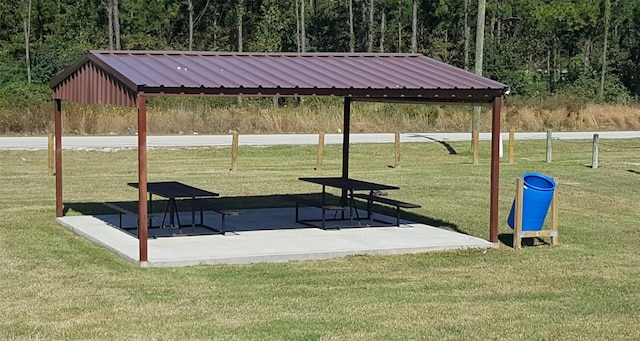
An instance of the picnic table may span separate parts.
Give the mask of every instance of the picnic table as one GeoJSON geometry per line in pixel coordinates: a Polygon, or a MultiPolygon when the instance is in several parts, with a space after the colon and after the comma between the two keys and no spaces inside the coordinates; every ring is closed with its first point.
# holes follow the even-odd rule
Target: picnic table
{"type": "MultiPolygon", "coordinates": [[[[342,217],[338,220],[349,220],[349,226],[354,226],[353,218],[354,213],[359,224],[360,219],[355,202],[357,196],[355,192],[368,192],[366,195],[373,197],[379,192],[389,190],[399,190],[397,186],[382,184],[349,178],[337,177],[301,177],[299,180],[321,185],[322,191],[321,202],[314,206],[322,208],[321,227],[325,228],[325,216],[326,211],[336,211],[336,216],[331,220],[335,220],[339,210],[342,217]],[[327,187],[337,188],[343,190],[346,195],[342,195],[337,205],[327,205],[326,198],[327,187]],[[345,212],[349,210],[349,216],[345,219],[345,212]]],[[[314,219],[308,219],[304,220],[300,219],[296,209],[296,221],[302,223],[313,226],[314,219]]],[[[367,214],[370,221],[372,215],[367,214]]],[[[304,203],[308,205],[312,204],[308,202],[304,203]]]]}
{"type": "MultiPolygon", "coordinates": [[[[147,191],[149,194],[149,211],[153,212],[152,206],[153,204],[153,194],[168,199],[167,205],[165,209],[161,226],[163,226],[167,215],[169,216],[169,227],[183,227],[180,222],[176,201],[182,199],[190,199],[194,202],[201,199],[207,199],[219,197],[219,194],[206,190],[195,187],[176,181],[168,181],[164,182],[147,182],[147,191]]],[[[136,181],[126,184],[135,188],[140,187],[136,181]]],[[[194,217],[196,208],[194,204],[193,207],[192,217],[194,217]]],[[[192,220],[192,226],[194,223],[192,220]]]]}

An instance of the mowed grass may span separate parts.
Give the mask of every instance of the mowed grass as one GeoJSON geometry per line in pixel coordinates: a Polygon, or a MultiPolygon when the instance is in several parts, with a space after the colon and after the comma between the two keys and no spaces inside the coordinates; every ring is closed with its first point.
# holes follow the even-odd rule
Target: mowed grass
{"type": "MultiPolygon", "coordinates": [[[[591,169],[591,144],[587,141],[554,141],[553,163],[545,163],[545,141],[517,141],[515,164],[502,163],[500,177],[500,249],[486,251],[464,251],[388,256],[357,256],[321,261],[306,261],[272,264],[196,266],[181,268],[140,268],[55,223],[54,177],[48,175],[46,151],[0,151],[0,339],[219,340],[594,340],[640,339],[640,245],[638,184],[640,180],[639,140],[601,140],[599,169],[591,169]],[[515,177],[532,170],[558,178],[560,207],[560,246],[552,247],[538,239],[515,251],[510,246],[510,230],[505,223],[515,191],[515,177]]],[[[351,177],[401,186],[392,196],[422,205],[411,218],[488,239],[490,167],[488,143],[481,143],[481,165],[473,165],[468,142],[450,143],[456,155],[439,143],[402,143],[401,168],[394,168],[393,144],[352,145],[351,177]]],[[[312,146],[240,147],[238,170],[230,171],[230,148],[149,149],[149,181],[177,180],[219,192],[225,196],[249,196],[318,191],[317,186],[296,180],[301,176],[338,176],[341,168],[341,146],[326,146],[323,169],[315,171],[316,149],[312,146]]],[[[64,197],[70,214],[81,214],[72,208],[117,199],[134,200],[138,193],[124,183],[137,180],[137,155],[135,150],[111,151],[64,151],[64,197]]]]}

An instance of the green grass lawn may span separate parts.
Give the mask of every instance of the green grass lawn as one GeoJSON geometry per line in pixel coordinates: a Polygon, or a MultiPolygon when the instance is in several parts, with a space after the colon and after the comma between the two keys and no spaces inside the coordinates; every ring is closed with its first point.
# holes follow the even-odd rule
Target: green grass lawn
{"type": "MultiPolygon", "coordinates": [[[[502,163],[500,177],[500,249],[485,251],[464,251],[392,256],[358,256],[322,261],[306,261],[272,264],[198,266],[182,268],[140,268],[55,223],[55,178],[47,174],[47,151],[0,151],[0,339],[219,340],[515,340],[601,340],[640,339],[640,216],[638,212],[640,172],[639,140],[601,140],[599,169],[591,169],[591,146],[588,141],[554,142],[553,163],[545,163],[545,141],[517,141],[515,164],[502,163]],[[515,177],[532,170],[558,178],[560,246],[552,248],[539,239],[517,251],[510,247],[511,236],[506,220],[515,191],[515,177]]],[[[488,142],[481,144],[481,165],[473,165],[468,142],[450,143],[458,154],[450,154],[445,146],[436,143],[402,144],[401,168],[394,168],[394,144],[352,145],[351,177],[397,185],[401,188],[393,197],[423,205],[412,218],[488,239],[490,170],[488,142]]],[[[340,174],[341,146],[326,146],[323,170],[315,171],[316,151],[313,146],[241,147],[237,171],[230,172],[230,148],[149,149],[149,181],[176,180],[231,196],[309,192],[309,185],[296,179],[302,176],[336,176],[340,174]]],[[[137,192],[125,183],[137,180],[137,154],[135,150],[112,151],[64,151],[64,203],[78,204],[137,199],[137,192]]],[[[72,209],[67,214],[80,214],[72,209]]]]}

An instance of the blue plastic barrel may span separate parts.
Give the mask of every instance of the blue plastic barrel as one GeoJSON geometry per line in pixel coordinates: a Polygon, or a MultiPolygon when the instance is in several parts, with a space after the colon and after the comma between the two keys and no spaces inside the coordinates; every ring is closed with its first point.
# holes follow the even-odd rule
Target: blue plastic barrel
{"type": "MultiPolygon", "coordinates": [[[[522,223],[522,231],[540,231],[543,225],[552,200],[556,184],[554,180],[546,175],[535,173],[526,173],[521,176],[524,181],[523,204],[522,223]]],[[[512,204],[509,216],[507,222],[509,227],[514,228],[515,204],[515,199],[512,204]]]]}

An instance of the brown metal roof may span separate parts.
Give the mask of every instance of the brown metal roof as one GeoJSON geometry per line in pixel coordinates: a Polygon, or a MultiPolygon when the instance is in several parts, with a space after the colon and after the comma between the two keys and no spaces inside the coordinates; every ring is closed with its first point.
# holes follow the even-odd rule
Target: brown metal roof
{"type": "Polygon", "coordinates": [[[54,92],[54,97],[80,103],[104,103],[135,107],[138,93],[149,95],[295,96],[333,96],[359,98],[374,100],[438,101],[451,102],[489,102],[505,93],[508,86],[418,54],[324,53],[293,54],[285,53],[280,54],[217,52],[118,51],[90,51],[86,56],[52,80],[50,85],[54,92]]]}

